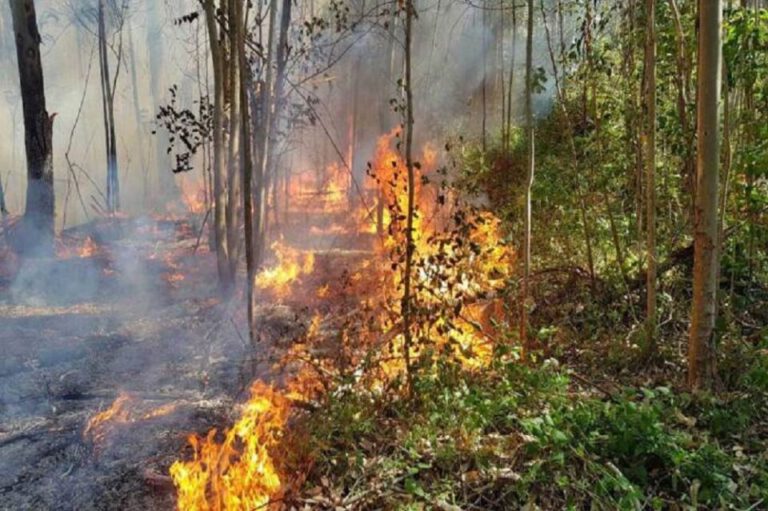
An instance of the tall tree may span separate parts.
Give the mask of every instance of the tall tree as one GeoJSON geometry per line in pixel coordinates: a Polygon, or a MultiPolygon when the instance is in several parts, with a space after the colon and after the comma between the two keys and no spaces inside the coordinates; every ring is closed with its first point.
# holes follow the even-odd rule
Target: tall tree
{"type": "Polygon", "coordinates": [[[229,49],[228,70],[228,85],[226,89],[229,93],[229,140],[227,162],[228,201],[226,211],[227,234],[226,235],[230,268],[229,273],[235,276],[238,259],[240,233],[239,226],[240,182],[240,141],[241,137],[240,128],[241,105],[240,98],[240,60],[238,52],[239,34],[242,28],[238,18],[239,0],[227,0],[229,49]]]}
{"type": "Polygon", "coordinates": [[[255,243],[255,258],[257,267],[262,260],[265,249],[265,244],[267,224],[267,193],[269,188],[270,150],[270,130],[272,115],[272,104],[274,96],[274,74],[272,62],[275,58],[275,50],[277,34],[276,22],[277,18],[278,0],[269,0],[269,18],[267,40],[266,61],[264,65],[265,70],[260,88],[259,103],[259,117],[255,131],[257,152],[256,170],[254,196],[255,194],[254,215],[255,243]]]}
{"type": "Polygon", "coordinates": [[[520,337],[524,347],[529,348],[527,327],[528,319],[528,313],[527,304],[529,296],[530,265],[531,251],[531,196],[535,170],[535,135],[533,115],[533,28],[534,0],[528,0],[527,21],[526,54],[525,109],[526,126],[527,154],[524,225],[523,272],[521,303],[520,337]]]}
{"type": "Polygon", "coordinates": [[[278,157],[276,153],[278,133],[278,124],[283,104],[283,92],[286,80],[287,65],[290,48],[288,41],[288,35],[292,14],[292,0],[283,0],[280,10],[280,22],[277,26],[278,0],[270,0],[269,34],[265,79],[261,94],[262,113],[261,126],[257,139],[257,145],[261,151],[256,186],[257,199],[256,204],[256,256],[257,265],[262,261],[265,244],[266,232],[268,227],[267,196],[276,174],[278,157]]]}
{"type": "Polygon", "coordinates": [[[688,383],[692,391],[711,388],[715,380],[716,368],[714,338],[717,280],[719,256],[717,209],[720,151],[719,128],[719,109],[721,84],[722,16],[722,0],[698,0],[700,30],[698,40],[697,160],[694,236],[693,303],[688,352],[689,364],[688,383]]]}
{"type": "Polygon", "coordinates": [[[656,285],[656,189],[655,181],[656,153],[656,28],[655,20],[656,0],[646,0],[646,31],[643,84],[644,121],[643,140],[643,146],[646,182],[646,263],[647,267],[646,278],[647,295],[646,306],[646,354],[651,355],[655,348],[657,324],[656,313],[657,304],[656,285]]]}
{"type": "MultiPolygon", "coordinates": [[[[120,202],[116,134],[114,111],[114,89],[119,75],[122,56],[122,38],[121,41],[116,72],[114,78],[114,83],[110,72],[107,43],[107,37],[105,16],[105,0],[98,0],[98,41],[104,123],[104,129],[107,165],[106,206],[109,213],[113,215],[120,207],[120,202]]],[[[122,31],[122,14],[121,17],[121,26],[119,30],[122,31]]]]}
{"type": "Polygon", "coordinates": [[[253,343],[256,339],[255,322],[254,318],[255,302],[254,284],[256,265],[254,247],[253,200],[253,189],[252,185],[253,171],[251,116],[249,97],[249,90],[252,79],[245,48],[246,30],[247,26],[243,6],[240,2],[236,7],[235,22],[238,26],[236,50],[240,66],[240,77],[239,90],[241,106],[242,175],[242,189],[241,194],[243,211],[245,239],[247,318],[249,333],[249,340],[253,343]]]}
{"type": "Polygon", "coordinates": [[[9,0],[12,15],[16,46],[25,131],[25,146],[27,162],[27,175],[28,179],[25,216],[19,248],[27,252],[52,253],[53,249],[55,203],[53,180],[52,135],[53,116],[49,116],[46,107],[43,72],[40,51],[41,38],[38,29],[34,0],[9,0]]]}

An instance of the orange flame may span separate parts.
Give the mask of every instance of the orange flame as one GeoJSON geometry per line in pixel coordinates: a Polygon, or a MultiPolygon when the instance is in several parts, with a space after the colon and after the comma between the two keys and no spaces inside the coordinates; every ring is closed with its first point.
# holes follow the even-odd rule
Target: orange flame
{"type": "Polygon", "coordinates": [[[78,246],[72,246],[69,241],[59,240],[57,250],[58,256],[62,258],[71,258],[75,257],[80,258],[88,258],[93,257],[99,253],[101,249],[96,243],[91,236],[86,236],[78,246]]]}
{"type": "Polygon", "coordinates": [[[109,433],[116,425],[134,423],[138,421],[151,419],[171,414],[176,408],[176,404],[170,403],[157,407],[141,413],[137,407],[135,397],[126,392],[121,392],[109,408],[96,414],[89,419],[83,432],[83,437],[90,440],[96,445],[101,444],[109,433]]]}
{"type": "Polygon", "coordinates": [[[215,429],[210,431],[204,439],[192,434],[189,439],[194,452],[192,461],[176,461],[169,469],[178,491],[177,509],[187,511],[245,511],[259,509],[267,509],[270,502],[279,496],[282,484],[278,470],[270,452],[278,443],[287,418],[289,407],[289,401],[270,386],[258,381],[251,386],[251,397],[245,406],[240,419],[225,434],[222,442],[217,442],[215,429]]]}
{"type": "MultiPolygon", "coordinates": [[[[314,315],[306,336],[306,342],[294,344],[285,358],[306,362],[297,373],[280,392],[260,381],[253,383],[250,398],[236,424],[219,438],[213,429],[203,438],[193,435],[189,439],[193,452],[192,460],[175,462],[170,472],[178,491],[178,509],[186,511],[224,511],[268,508],[284,491],[279,468],[272,451],[278,446],[291,409],[290,402],[313,398],[325,390],[319,373],[333,374],[334,367],[313,359],[309,352],[313,339],[323,339],[322,316],[314,315]]],[[[415,272],[417,300],[426,307],[433,306],[484,290],[501,289],[512,268],[512,252],[504,243],[499,220],[489,213],[476,217],[468,240],[483,249],[470,255],[447,253],[462,261],[446,268],[437,248],[428,240],[439,232],[435,191],[422,183],[422,175],[435,169],[436,153],[428,148],[421,154],[420,169],[416,169],[416,200],[419,214],[414,223],[414,239],[417,253],[424,263],[420,272],[415,272]],[[439,289],[436,297],[427,275],[438,271],[457,281],[456,289],[439,289]]],[[[404,243],[405,226],[401,214],[407,210],[407,176],[404,160],[394,148],[395,131],[380,137],[372,167],[377,183],[364,190],[368,196],[400,211],[394,218],[386,206],[379,216],[363,208],[348,217],[360,234],[377,233],[382,225],[374,260],[364,261],[349,280],[353,286],[367,286],[361,299],[373,310],[386,310],[385,303],[397,303],[401,290],[399,272],[388,272],[391,251],[404,243]]],[[[466,308],[450,327],[438,320],[426,334],[435,344],[429,348],[450,353],[465,369],[472,370],[487,366],[493,357],[492,330],[485,303],[480,302],[466,308]]],[[[301,278],[314,270],[314,256],[276,242],[272,247],[278,260],[276,265],[261,272],[256,279],[256,285],[280,298],[288,297],[301,278]]],[[[292,205],[310,211],[320,206],[324,212],[345,211],[350,183],[347,175],[336,165],[325,169],[330,178],[320,186],[302,176],[290,185],[291,195],[310,199],[292,201],[292,205]]],[[[373,392],[382,389],[388,381],[404,374],[403,336],[400,332],[384,343],[378,374],[365,381],[373,392]]],[[[354,338],[361,346],[347,346],[349,340],[342,335],[342,343],[352,354],[366,352],[388,327],[397,330],[383,311],[369,337],[354,338]]],[[[332,284],[325,283],[306,296],[321,300],[333,297],[332,284]]],[[[310,231],[316,234],[342,232],[346,227],[334,224],[329,228],[310,231]]],[[[418,347],[413,349],[412,359],[419,355],[418,347]]]]}
{"type": "Polygon", "coordinates": [[[207,208],[206,201],[206,194],[204,184],[200,179],[196,180],[183,175],[179,181],[181,190],[181,197],[188,212],[194,214],[204,214],[207,208]]]}
{"type": "Polygon", "coordinates": [[[280,242],[273,242],[272,247],[277,259],[277,264],[270,268],[265,269],[256,276],[255,283],[261,289],[271,291],[277,298],[285,298],[291,295],[292,286],[301,276],[312,273],[314,266],[314,254],[310,252],[305,253],[287,246],[280,242]]]}

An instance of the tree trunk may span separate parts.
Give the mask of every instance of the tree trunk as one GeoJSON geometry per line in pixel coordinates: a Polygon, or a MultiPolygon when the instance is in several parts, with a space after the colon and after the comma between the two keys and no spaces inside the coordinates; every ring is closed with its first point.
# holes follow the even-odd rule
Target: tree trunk
{"type": "Polygon", "coordinates": [[[260,89],[259,104],[260,119],[258,119],[257,135],[255,142],[258,152],[256,167],[254,217],[255,243],[255,258],[257,266],[261,264],[265,253],[267,222],[267,201],[269,185],[270,132],[273,96],[274,92],[273,75],[274,75],[272,62],[274,58],[277,33],[276,25],[278,0],[270,0],[269,11],[269,32],[267,38],[267,50],[263,65],[266,70],[260,89]]]}
{"type": "Polygon", "coordinates": [[[512,8],[512,40],[509,72],[507,89],[506,114],[505,112],[506,129],[503,144],[507,154],[510,149],[512,125],[512,110],[514,83],[514,74],[516,62],[517,25],[517,8],[512,8]]]}
{"type": "Polygon", "coordinates": [[[253,170],[253,160],[251,140],[251,119],[248,93],[251,81],[251,76],[245,50],[245,18],[242,4],[238,3],[236,11],[236,23],[240,28],[237,35],[237,55],[240,65],[240,79],[239,90],[241,106],[242,176],[242,198],[245,238],[247,317],[249,332],[249,340],[253,343],[256,339],[255,323],[254,318],[255,303],[254,282],[256,271],[254,254],[253,207],[252,182],[253,170]]]}
{"type": "Polygon", "coordinates": [[[10,0],[16,44],[25,131],[25,144],[28,180],[24,224],[18,247],[23,252],[49,255],[53,253],[55,204],[53,180],[52,133],[53,116],[49,116],[46,107],[44,88],[44,80],[39,47],[41,40],[37,25],[35,6],[33,0],[10,0]]]}
{"type": "Polygon", "coordinates": [[[224,67],[222,51],[217,29],[216,14],[216,7],[213,0],[205,0],[204,5],[213,67],[214,81],[213,139],[214,229],[218,276],[222,289],[228,289],[232,284],[226,239],[226,196],[224,171],[225,171],[223,119],[224,101],[224,67]]]}
{"type": "Polygon", "coordinates": [[[527,138],[527,164],[525,198],[524,227],[523,270],[522,290],[520,304],[521,309],[520,336],[525,352],[529,351],[531,347],[528,337],[528,309],[531,250],[531,196],[535,170],[535,137],[533,118],[533,36],[533,26],[534,0],[528,0],[526,51],[525,109],[527,138]]]}
{"type": "Polygon", "coordinates": [[[646,30],[644,74],[643,83],[644,89],[643,93],[645,114],[644,119],[643,144],[646,181],[646,254],[647,276],[646,285],[647,289],[646,304],[646,355],[652,355],[655,349],[657,323],[656,312],[657,305],[656,288],[656,193],[655,185],[656,145],[655,131],[656,127],[656,35],[655,20],[656,0],[646,0],[646,30]]]}
{"type": "Polygon", "coordinates": [[[714,334],[717,283],[716,278],[719,261],[718,250],[717,194],[718,190],[720,149],[719,132],[719,108],[721,81],[721,49],[722,9],[721,0],[698,0],[700,30],[699,35],[697,123],[698,136],[694,240],[693,302],[688,354],[689,361],[688,384],[693,391],[710,389],[715,382],[716,368],[714,334]]]}
{"type": "Polygon", "coordinates": [[[236,273],[239,256],[239,217],[238,213],[240,200],[239,185],[241,172],[240,163],[241,159],[240,146],[240,117],[241,113],[240,88],[241,83],[240,74],[240,60],[238,52],[239,36],[242,28],[239,24],[238,12],[241,8],[239,0],[228,0],[229,4],[228,10],[229,62],[228,90],[230,94],[229,125],[229,139],[227,163],[227,188],[228,192],[226,212],[225,216],[227,228],[226,233],[227,247],[230,267],[229,272],[233,279],[236,273]]]}
{"type": "Polygon", "coordinates": [[[692,148],[693,136],[691,124],[688,116],[690,97],[690,81],[691,67],[685,43],[685,36],[678,6],[676,0],[669,0],[671,11],[673,16],[677,41],[677,73],[675,79],[678,90],[678,99],[677,103],[678,115],[684,143],[684,150],[682,170],[682,184],[684,194],[688,197],[689,215],[694,198],[695,165],[692,148]]]}
{"type": "Polygon", "coordinates": [[[404,56],[405,72],[404,90],[405,94],[405,159],[406,163],[408,192],[406,222],[406,253],[404,273],[404,289],[401,310],[402,308],[404,340],[403,353],[404,353],[409,393],[412,389],[412,379],[410,353],[412,342],[411,322],[412,302],[411,290],[412,268],[414,253],[413,229],[415,210],[415,178],[413,156],[413,128],[414,124],[412,78],[412,51],[413,19],[415,15],[413,0],[406,0],[405,7],[405,52],[404,56]]]}
{"type": "Polygon", "coordinates": [[[110,74],[108,52],[106,39],[105,12],[104,0],[98,0],[98,42],[101,77],[101,86],[104,121],[107,168],[106,197],[107,202],[106,207],[108,213],[113,214],[120,209],[118,167],[116,149],[116,140],[114,114],[114,96],[112,78],[110,74]]]}
{"type": "Polygon", "coordinates": [[[143,180],[144,206],[148,206],[147,200],[149,191],[148,174],[148,168],[144,146],[144,138],[146,134],[142,120],[141,109],[141,103],[139,97],[139,93],[136,66],[136,51],[133,34],[133,25],[129,16],[128,23],[129,55],[132,98],[136,127],[138,150],[139,154],[138,159],[140,163],[143,180]]]}

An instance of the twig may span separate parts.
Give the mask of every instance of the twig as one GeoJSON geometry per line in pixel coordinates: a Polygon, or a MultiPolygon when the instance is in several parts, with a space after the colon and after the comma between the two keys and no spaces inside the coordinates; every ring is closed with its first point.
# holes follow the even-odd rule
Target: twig
{"type": "Polygon", "coordinates": [[[211,212],[210,206],[207,210],[205,215],[199,232],[197,238],[196,243],[193,250],[193,255],[195,254],[199,247],[200,243],[206,224],[211,212]]]}
{"type": "Polygon", "coordinates": [[[607,397],[612,400],[616,399],[614,394],[603,387],[579,374],[573,371],[568,371],[570,376],[586,385],[594,388],[602,393],[607,397]]]}

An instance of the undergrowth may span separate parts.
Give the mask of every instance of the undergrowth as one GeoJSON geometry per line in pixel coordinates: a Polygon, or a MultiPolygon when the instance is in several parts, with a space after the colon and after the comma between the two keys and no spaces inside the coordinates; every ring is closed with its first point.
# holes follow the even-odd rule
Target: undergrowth
{"type": "Polygon", "coordinates": [[[359,392],[348,386],[330,395],[322,408],[309,415],[299,432],[306,459],[312,460],[302,498],[316,507],[343,509],[630,509],[764,509],[768,502],[768,360],[764,347],[738,359],[749,363],[741,367],[729,390],[714,396],[694,396],[668,388],[623,387],[619,392],[599,392],[571,377],[570,370],[553,359],[527,364],[501,353],[496,364],[482,372],[468,373],[447,364],[431,376],[417,379],[411,400],[359,392]]]}

